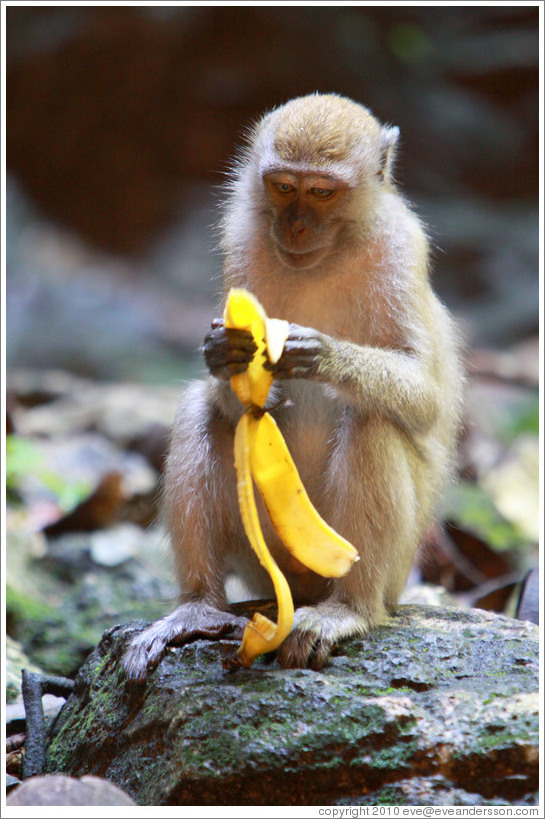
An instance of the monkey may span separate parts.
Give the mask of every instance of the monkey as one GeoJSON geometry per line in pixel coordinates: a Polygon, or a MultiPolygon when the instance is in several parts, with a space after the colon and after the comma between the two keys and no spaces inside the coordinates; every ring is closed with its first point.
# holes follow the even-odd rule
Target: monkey
{"type": "MultiPolygon", "coordinates": [[[[253,126],[233,167],[220,221],[220,247],[224,257],[222,302],[231,286],[247,288],[259,299],[268,315],[289,320],[289,333],[278,363],[265,362],[275,376],[267,404],[282,431],[311,501],[325,520],[357,548],[360,558],[345,577],[333,580],[320,577],[302,566],[282,545],[261,505],[260,519],[270,551],[288,580],[296,606],[292,631],[276,652],[283,668],[323,668],[336,644],[385,622],[402,592],[422,536],[432,520],[442,488],[453,472],[463,390],[460,342],[454,320],[431,288],[429,241],[422,223],[396,185],[392,170],[400,129],[381,124],[366,107],[341,95],[317,93],[296,98],[266,114],[253,126]]],[[[226,328],[221,318],[214,320],[202,346],[209,375],[186,388],[174,425],[164,476],[163,503],[181,594],[179,607],[134,637],[123,658],[127,677],[140,682],[169,646],[198,637],[241,636],[246,620],[229,612],[224,584],[231,573],[239,576],[254,597],[272,597],[272,585],[249,545],[239,515],[233,459],[233,430],[244,409],[229,386],[230,376],[245,371],[257,348],[248,332],[226,328]]]]}

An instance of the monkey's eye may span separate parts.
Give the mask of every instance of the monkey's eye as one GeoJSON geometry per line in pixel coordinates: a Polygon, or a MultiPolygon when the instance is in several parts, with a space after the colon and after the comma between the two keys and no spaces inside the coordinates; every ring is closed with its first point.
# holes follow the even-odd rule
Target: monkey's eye
{"type": "Polygon", "coordinates": [[[335,191],[331,189],[322,188],[318,187],[315,187],[310,189],[311,194],[315,197],[319,199],[328,199],[333,195],[335,191]]]}
{"type": "Polygon", "coordinates": [[[295,189],[294,185],[284,182],[274,182],[273,185],[276,190],[283,195],[292,193],[295,189]]]}

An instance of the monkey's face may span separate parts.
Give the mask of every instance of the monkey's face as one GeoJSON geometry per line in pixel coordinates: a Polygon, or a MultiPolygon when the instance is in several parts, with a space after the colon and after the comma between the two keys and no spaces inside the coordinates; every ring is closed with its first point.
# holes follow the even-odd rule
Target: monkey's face
{"type": "Polygon", "coordinates": [[[316,267],[334,248],[337,234],[338,216],[342,210],[348,189],[344,183],[332,177],[278,170],[264,174],[263,179],[271,222],[271,235],[277,255],[287,267],[298,270],[316,267]]]}

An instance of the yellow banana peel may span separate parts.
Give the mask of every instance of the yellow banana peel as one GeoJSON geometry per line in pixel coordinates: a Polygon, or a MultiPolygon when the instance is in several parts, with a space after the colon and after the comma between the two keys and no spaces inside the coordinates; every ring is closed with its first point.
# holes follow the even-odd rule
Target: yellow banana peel
{"type": "Polygon", "coordinates": [[[244,528],[251,545],[257,555],[260,562],[269,574],[273,583],[278,603],[278,624],[274,623],[259,612],[255,613],[252,620],[246,625],[238,655],[242,665],[249,667],[257,656],[277,648],[290,632],[293,620],[294,610],[290,589],[286,580],[268,549],[261,530],[255,500],[250,463],[251,437],[251,428],[258,422],[249,412],[245,412],[238,423],[235,433],[235,466],[237,474],[237,486],[239,505],[244,528]]]}
{"type": "Polygon", "coordinates": [[[288,551],[309,569],[324,577],[340,577],[345,575],[358,557],[356,549],[325,522],[311,503],[283,437],[274,419],[268,412],[257,421],[252,431],[250,453],[251,472],[265,504],[274,527],[288,551]]]}
{"type": "Polygon", "coordinates": [[[278,604],[278,620],[276,624],[258,612],[247,625],[238,652],[238,663],[248,668],[259,654],[274,651],[290,633],[294,612],[293,601],[287,581],[270,553],[263,537],[255,502],[253,479],[257,485],[277,533],[290,553],[308,568],[325,577],[339,577],[347,573],[358,557],[356,549],[330,527],[321,517],[311,503],[280,431],[271,415],[263,410],[273,379],[272,373],[264,368],[265,354],[273,364],[280,358],[289,328],[287,321],[268,318],[259,301],[250,293],[241,289],[229,290],[224,314],[225,327],[249,330],[258,348],[246,372],[231,377],[231,387],[247,409],[236,427],[234,448],[238,498],[242,521],[251,545],[272,580],[278,604]]]}

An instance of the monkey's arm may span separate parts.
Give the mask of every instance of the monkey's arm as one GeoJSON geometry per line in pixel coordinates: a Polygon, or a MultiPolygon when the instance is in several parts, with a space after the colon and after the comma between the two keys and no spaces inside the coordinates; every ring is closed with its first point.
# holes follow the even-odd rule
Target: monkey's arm
{"type": "Polygon", "coordinates": [[[439,389],[430,373],[430,366],[424,355],[408,349],[387,349],[360,345],[331,337],[312,328],[290,324],[290,332],[281,357],[275,365],[268,364],[277,379],[306,378],[325,382],[339,388],[353,404],[365,411],[373,411],[391,418],[402,426],[414,431],[424,431],[432,425],[438,414],[439,389]]]}

